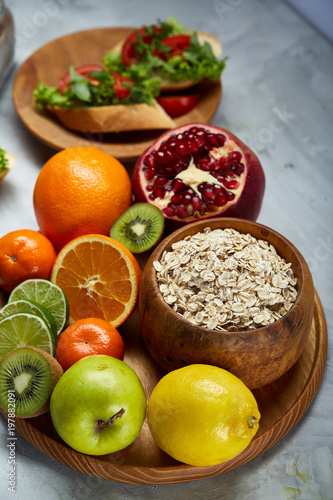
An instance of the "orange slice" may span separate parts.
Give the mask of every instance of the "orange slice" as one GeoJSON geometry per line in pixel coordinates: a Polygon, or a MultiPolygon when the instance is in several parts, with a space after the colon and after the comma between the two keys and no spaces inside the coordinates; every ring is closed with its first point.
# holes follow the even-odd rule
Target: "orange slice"
{"type": "Polygon", "coordinates": [[[125,246],[109,237],[100,235],[84,235],[73,240],[63,247],[57,256],[51,275],[51,281],[59,286],[67,296],[70,308],[70,319],[74,321],[84,318],[92,317],[104,319],[116,327],[122,324],[130,315],[136,306],[141,276],[139,265],[133,255],[125,246]]]}

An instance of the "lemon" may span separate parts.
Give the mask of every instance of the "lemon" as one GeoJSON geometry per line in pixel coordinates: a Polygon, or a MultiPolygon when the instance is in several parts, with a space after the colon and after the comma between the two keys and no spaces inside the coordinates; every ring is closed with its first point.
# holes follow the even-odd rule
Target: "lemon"
{"type": "Polygon", "coordinates": [[[247,447],[259,428],[260,415],[256,400],[252,393],[241,380],[224,369],[214,366],[202,364],[193,364],[170,372],[159,381],[153,390],[148,403],[148,422],[150,430],[158,446],[177,461],[196,466],[208,466],[223,463],[237,456],[247,447]]]}

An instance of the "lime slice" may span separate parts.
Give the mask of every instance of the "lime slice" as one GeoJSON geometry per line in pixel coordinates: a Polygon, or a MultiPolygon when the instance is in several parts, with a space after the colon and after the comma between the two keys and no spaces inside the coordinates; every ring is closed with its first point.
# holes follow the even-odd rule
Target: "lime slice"
{"type": "Polygon", "coordinates": [[[13,302],[7,303],[0,311],[0,320],[11,315],[24,312],[36,315],[43,319],[48,325],[52,331],[53,335],[57,335],[57,325],[53,316],[45,307],[39,304],[36,304],[29,300],[18,300],[13,302]]]}
{"type": "Polygon", "coordinates": [[[35,315],[27,313],[18,313],[0,320],[0,359],[9,352],[16,347],[29,346],[35,347],[47,352],[54,357],[55,349],[54,337],[48,325],[39,317],[35,315]]]}
{"type": "Polygon", "coordinates": [[[23,282],[12,291],[7,302],[11,302],[23,299],[33,301],[35,304],[44,306],[53,316],[57,325],[57,334],[59,335],[68,321],[69,313],[69,307],[67,298],[62,289],[50,281],[41,279],[31,279],[23,282]]]}

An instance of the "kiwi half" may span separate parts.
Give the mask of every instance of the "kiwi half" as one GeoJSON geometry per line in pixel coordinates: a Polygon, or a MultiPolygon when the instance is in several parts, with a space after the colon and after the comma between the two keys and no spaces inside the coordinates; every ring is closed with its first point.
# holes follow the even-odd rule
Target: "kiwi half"
{"type": "Polygon", "coordinates": [[[12,413],[17,417],[24,417],[24,418],[37,416],[49,410],[49,400],[54,387],[57,382],[63,373],[62,367],[55,358],[42,350],[27,346],[15,348],[3,357],[0,362],[0,405],[2,410],[7,413],[12,413]]]}
{"type": "Polygon", "coordinates": [[[147,251],[157,244],[163,234],[164,226],[164,217],[162,211],[157,207],[148,203],[136,203],[126,210],[116,221],[111,228],[110,233],[110,237],[118,241],[128,248],[133,253],[141,253],[147,251]]]}

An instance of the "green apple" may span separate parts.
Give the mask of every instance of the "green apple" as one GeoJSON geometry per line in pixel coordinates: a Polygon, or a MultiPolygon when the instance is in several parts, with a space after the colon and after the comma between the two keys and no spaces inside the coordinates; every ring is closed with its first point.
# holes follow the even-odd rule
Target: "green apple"
{"type": "Polygon", "coordinates": [[[146,399],[143,387],[139,378],[132,368],[121,360],[105,355],[92,355],[83,358],[71,366],[59,380],[53,391],[50,402],[50,411],[53,424],[56,430],[65,443],[74,449],[85,454],[100,455],[112,453],[120,450],[131,444],[140,432],[146,413],[146,399]]]}

